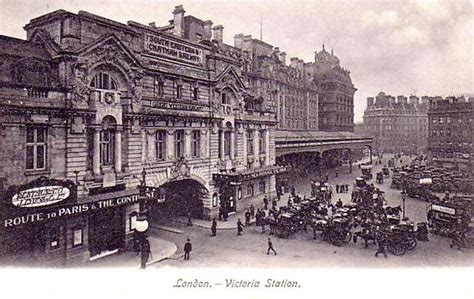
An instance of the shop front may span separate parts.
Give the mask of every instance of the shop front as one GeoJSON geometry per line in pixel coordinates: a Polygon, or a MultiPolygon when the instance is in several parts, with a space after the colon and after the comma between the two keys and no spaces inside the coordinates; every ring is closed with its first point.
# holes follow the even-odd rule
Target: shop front
{"type": "Polygon", "coordinates": [[[76,186],[71,181],[52,180],[43,178],[22,186],[12,186],[3,198],[0,213],[2,224],[0,235],[2,242],[0,246],[1,261],[5,264],[16,265],[53,266],[62,267],[68,265],[77,265],[126,248],[131,239],[133,231],[131,216],[138,208],[139,197],[138,190],[127,190],[79,198],[76,195],[76,186]]]}
{"type": "Polygon", "coordinates": [[[285,168],[280,166],[267,166],[256,169],[253,169],[237,172],[213,174],[213,179],[219,189],[220,211],[226,213],[238,212],[244,210],[252,205],[257,206],[261,205],[265,196],[270,200],[276,197],[275,175],[285,171],[285,168]]]}

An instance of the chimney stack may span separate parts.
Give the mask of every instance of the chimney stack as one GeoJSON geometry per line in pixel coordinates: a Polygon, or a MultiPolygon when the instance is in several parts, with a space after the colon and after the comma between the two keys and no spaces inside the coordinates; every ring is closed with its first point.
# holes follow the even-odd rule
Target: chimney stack
{"type": "Polygon", "coordinates": [[[180,5],[176,6],[173,12],[174,17],[173,21],[174,29],[174,34],[179,37],[183,37],[184,35],[184,17],[185,11],[183,7],[183,5],[180,5]]]}
{"type": "Polygon", "coordinates": [[[217,41],[220,45],[223,41],[223,31],[224,27],[221,25],[217,25],[213,27],[213,40],[217,41]]]}
{"type": "Polygon", "coordinates": [[[210,20],[205,20],[204,23],[203,27],[204,27],[205,36],[203,36],[203,40],[208,40],[208,41],[212,40],[212,28],[213,22],[210,20]]]}
{"type": "Polygon", "coordinates": [[[280,52],[279,54],[279,58],[281,62],[285,65],[286,65],[286,52],[280,52]]]}
{"type": "Polygon", "coordinates": [[[292,57],[290,60],[290,66],[293,68],[297,69],[298,64],[298,60],[300,60],[296,57],[292,57]]]}
{"type": "Polygon", "coordinates": [[[372,107],[374,104],[374,97],[368,97],[367,100],[367,108],[372,107]]]}
{"type": "Polygon", "coordinates": [[[241,33],[234,36],[234,47],[241,49],[243,48],[243,45],[244,35],[241,33]]]}

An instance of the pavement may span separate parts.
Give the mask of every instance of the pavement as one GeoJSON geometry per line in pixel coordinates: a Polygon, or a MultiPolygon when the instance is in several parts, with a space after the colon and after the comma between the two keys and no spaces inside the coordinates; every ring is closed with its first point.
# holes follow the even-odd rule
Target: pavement
{"type": "MultiPolygon", "coordinates": [[[[245,223],[245,211],[239,211],[241,212],[231,213],[226,221],[217,220],[217,230],[237,230],[237,222],[240,217],[242,223],[245,223]]],[[[210,229],[213,221],[204,220],[200,219],[192,219],[192,226],[203,228],[210,229]]],[[[177,217],[173,219],[169,219],[173,222],[181,224],[187,225],[187,217],[181,216],[183,217],[177,217]]],[[[250,219],[250,225],[254,224],[256,221],[255,217],[250,219]]]]}
{"type": "MultiPolygon", "coordinates": [[[[116,267],[125,268],[140,268],[141,262],[140,258],[140,254],[138,254],[134,251],[124,251],[95,260],[90,262],[86,264],[86,267],[103,268],[118,268],[116,267]]],[[[159,238],[152,236],[151,235],[148,239],[150,243],[151,253],[150,258],[147,264],[149,266],[165,260],[174,256],[177,251],[177,246],[172,242],[159,238]]]]}

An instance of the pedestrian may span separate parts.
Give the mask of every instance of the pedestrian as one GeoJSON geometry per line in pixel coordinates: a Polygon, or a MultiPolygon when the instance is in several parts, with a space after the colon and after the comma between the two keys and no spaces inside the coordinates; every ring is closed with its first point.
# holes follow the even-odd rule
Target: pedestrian
{"type": "Polygon", "coordinates": [[[262,216],[261,225],[262,229],[262,233],[265,233],[265,226],[266,220],[266,216],[264,211],[263,210],[261,214],[262,216]]]}
{"type": "Polygon", "coordinates": [[[264,196],[263,200],[264,206],[264,210],[267,210],[268,208],[268,200],[267,196],[264,196]]]}
{"type": "Polygon", "coordinates": [[[340,198],[339,197],[338,201],[337,201],[335,206],[338,208],[342,208],[343,206],[343,204],[340,198]]]}
{"type": "Polygon", "coordinates": [[[212,222],[211,229],[211,236],[216,236],[217,227],[217,223],[215,218],[214,217],[212,222]]]}
{"type": "Polygon", "coordinates": [[[243,225],[239,217],[237,224],[237,235],[240,236],[242,234],[243,230],[243,225]]]}
{"type": "Polygon", "coordinates": [[[258,208],[255,216],[256,220],[256,226],[260,226],[261,224],[261,213],[260,208],[258,208]]]}
{"type": "Polygon", "coordinates": [[[270,253],[270,250],[273,251],[274,255],[277,255],[277,253],[273,247],[273,244],[270,238],[268,238],[268,244],[267,255],[271,254],[270,253]]]}
{"type": "Polygon", "coordinates": [[[253,219],[255,216],[255,209],[253,205],[254,204],[251,204],[250,209],[251,218],[253,219]]]}
{"type": "Polygon", "coordinates": [[[219,208],[219,215],[218,217],[219,221],[222,221],[223,217],[223,209],[222,204],[219,208]]]}
{"type": "Polygon", "coordinates": [[[335,177],[338,177],[338,171],[335,172],[335,177]]]}
{"type": "Polygon", "coordinates": [[[144,269],[146,268],[146,264],[148,261],[151,254],[151,250],[149,241],[148,239],[144,239],[142,244],[141,251],[141,268],[144,269]]]}
{"type": "Polygon", "coordinates": [[[185,254],[184,256],[184,260],[189,260],[190,254],[190,253],[192,250],[192,245],[189,238],[187,238],[187,241],[184,246],[184,250],[185,254]]]}
{"type": "Polygon", "coordinates": [[[187,214],[187,226],[191,226],[193,225],[192,222],[191,218],[191,214],[189,211],[187,214]]]}
{"type": "Polygon", "coordinates": [[[338,184],[336,184],[336,193],[339,193],[340,188],[338,184]]]}
{"type": "Polygon", "coordinates": [[[245,226],[249,226],[250,224],[250,222],[251,214],[249,209],[246,209],[245,214],[245,226]]]}
{"type": "Polygon", "coordinates": [[[378,254],[383,254],[386,259],[388,257],[386,251],[386,245],[387,241],[385,236],[384,233],[379,231],[378,234],[377,238],[378,246],[379,246],[377,252],[375,253],[375,257],[378,257],[378,254]]]}
{"type": "Polygon", "coordinates": [[[272,201],[272,208],[276,208],[277,206],[277,202],[275,197],[272,201]]]}

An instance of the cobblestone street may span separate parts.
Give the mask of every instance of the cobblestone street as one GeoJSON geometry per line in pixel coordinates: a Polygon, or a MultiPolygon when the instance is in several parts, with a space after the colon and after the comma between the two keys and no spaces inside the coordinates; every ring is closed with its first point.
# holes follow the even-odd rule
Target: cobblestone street
{"type": "MultiPolygon", "coordinates": [[[[278,267],[297,268],[314,267],[367,267],[371,268],[386,267],[393,267],[474,266],[474,255],[472,251],[460,251],[449,248],[450,239],[430,234],[428,242],[419,242],[416,249],[401,256],[390,255],[387,259],[373,257],[377,247],[372,245],[365,249],[361,243],[351,243],[338,247],[319,239],[313,240],[312,231],[300,232],[286,239],[268,235],[269,229],[263,235],[259,227],[251,226],[245,229],[243,236],[237,236],[237,230],[219,230],[216,237],[210,237],[210,229],[195,226],[190,227],[180,224],[172,224],[184,232],[182,234],[160,231],[156,233],[159,237],[176,243],[180,253],[173,258],[154,265],[159,268],[166,267],[261,267],[265,268],[278,267]],[[182,260],[182,248],[188,235],[193,245],[190,261],[182,260]],[[267,244],[267,237],[271,237],[278,255],[266,256],[267,244]]],[[[406,199],[407,216],[416,223],[426,221],[426,213],[427,203],[411,199],[406,199]]],[[[361,173],[355,164],[352,174],[348,174],[348,170],[340,169],[337,179],[332,171],[330,175],[330,184],[342,183],[349,184],[351,192],[353,180],[361,173]]],[[[390,178],[385,180],[383,185],[376,185],[386,192],[386,199],[390,206],[401,205],[400,190],[390,189],[390,178]]],[[[294,185],[297,191],[302,194],[310,195],[309,178],[298,178],[294,185]]],[[[333,203],[339,196],[344,203],[350,201],[350,192],[343,194],[334,194],[333,203]]],[[[280,205],[286,204],[288,193],[281,198],[280,205]]],[[[384,165],[374,166],[374,174],[384,165]]],[[[408,157],[403,157],[403,162],[408,163],[408,157]]],[[[232,215],[230,221],[237,217],[241,215],[232,215]]],[[[388,157],[384,157],[383,162],[387,161],[388,157]]]]}

